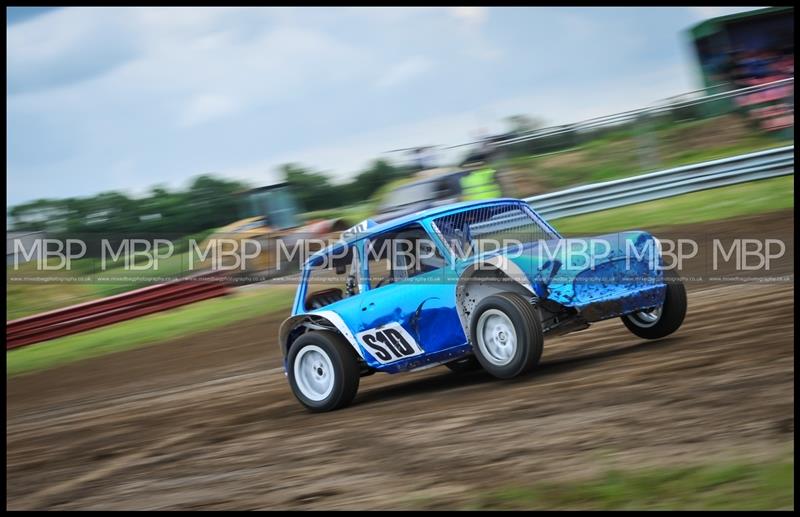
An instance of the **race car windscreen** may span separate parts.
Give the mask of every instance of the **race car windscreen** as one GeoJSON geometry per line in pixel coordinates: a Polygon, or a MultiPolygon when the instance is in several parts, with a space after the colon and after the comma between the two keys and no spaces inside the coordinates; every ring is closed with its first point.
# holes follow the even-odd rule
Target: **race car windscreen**
{"type": "Polygon", "coordinates": [[[552,232],[538,221],[531,212],[518,204],[483,207],[440,217],[433,221],[448,246],[458,259],[463,259],[479,254],[540,241],[558,238],[552,232]]]}

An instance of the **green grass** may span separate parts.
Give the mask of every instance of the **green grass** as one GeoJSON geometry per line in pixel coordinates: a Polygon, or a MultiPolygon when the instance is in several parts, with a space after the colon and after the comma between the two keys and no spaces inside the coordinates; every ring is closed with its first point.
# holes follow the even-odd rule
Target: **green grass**
{"type": "Polygon", "coordinates": [[[593,213],[553,220],[552,224],[559,232],[566,235],[585,234],[593,234],[631,229],[644,229],[724,219],[793,208],[794,204],[794,189],[793,176],[786,176],[703,191],[593,213]]]}
{"type": "Polygon", "coordinates": [[[64,283],[20,283],[9,281],[6,288],[7,310],[7,320],[12,320],[39,313],[57,309],[70,305],[85,302],[100,297],[92,285],[64,283]]]}
{"type": "MultiPolygon", "coordinates": [[[[106,260],[106,270],[101,270],[101,262],[99,258],[85,258],[72,260],[70,270],[36,271],[36,260],[20,265],[16,271],[13,266],[7,266],[7,321],[92,300],[121,293],[159,283],[190,273],[190,252],[187,238],[175,244],[174,255],[158,261],[158,268],[124,270],[125,261],[123,256],[116,261],[106,260]],[[13,280],[16,278],[35,278],[38,280],[13,280]],[[80,277],[80,281],[65,281],[80,277]]],[[[198,239],[198,243],[213,229],[188,237],[198,239]]],[[[146,258],[139,257],[138,267],[147,265],[146,258]]],[[[195,253],[194,271],[197,271],[199,262],[195,253]]],[[[52,266],[58,264],[57,259],[51,259],[47,262],[52,266]]]]}
{"type": "Polygon", "coordinates": [[[533,184],[548,191],[556,190],[580,184],[586,184],[637,175],[648,171],[659,170],[791,144],[791,140],[783,136],[767,135],[754,129],[740,115],[729,114],[721,116],[685,122],[653,122],[637,129],[629,127],[612,131],[570,148],[555,152],[516,157],[504,162],[517,174],[530,179],[533,184]]]}
{"type": "MultiPolygon", "coordinates": [[[[167,258],[159,260],[158,267],[151,266],[146,269],[134,269],[126,270],[123,263],[115,264],[101,272],[98,265],[96,269],[88,273],[98,280],[92,284],[99,297],[109,296],[167,281],[184,275],[191,272],[189,268],[190,262],[190,251],[178,252],[167,258]]],[[[198,272],[200,261],[195,253],[194,260],[194,272],[198,272]]],[[[147,266],[147,258],[140,258],[141,263],[133,265],[137,267],[147,266]]]]}
{"type": "Polygon", "coordinates": [[[50,368],[83,359],[147,345],[208,330],[238,321],[289,308],[293,298],[294,286],[271,286],[204,301],[101,328],[13,350],[7,352],[7,377],[29,372],[50,368]]]}
{"type": "MultiPolygon", "coordinates": [[[[15,270],[13,266],[7,266],[6,301],[7,320],[12,320],[78,303],[82,303],[102,296],[94,285],[88,282],[72,282],[67,280],[76,273],[69,272],[62,270],[44,271],[37,271],[36,260],[21,265],[15,270]],[[31,278],[40,279],[43,281],[25,280],[31,278]]],[[[73,265],[79,272],[84,270],[77,263],[85,259],[73,260],[73,265]]],[[[55,268],[58,264],[57,260],[48,260],[48,266],[55,268]]]]}
{"type": "Polygon", "coordinates": [[[188,252],[159,261],[158,269],[151,268],[144,270],[124,270],[122,265],[116,265],[104,271],[94,266],[95,259],[79,259],[74,261],[70,271],[35,271],[35,260],[28,263],[15,272],[12,268],[7,269],[7,320],[11,320],[133,290],[181,276],[188,271],[188,252]],[[19,278],[33,277],[42,280],[13,280],[19,278]],[[65,281],[71,278],[81,278],[80,281],[65,281]]]}
{"type": "Polygon", "coordinates": [[[733,464],[671,469],[657,469],[628,472],[613,471],[593,480],[565,483],[543,483],[528,487],[514,487],[493,491],[477,497],[468,506],[472,509],[576,509],[586,510],[637,509],[653,510],[676,509],[720,510],[794,509],[793,460],[757,464],[733,464]]]}

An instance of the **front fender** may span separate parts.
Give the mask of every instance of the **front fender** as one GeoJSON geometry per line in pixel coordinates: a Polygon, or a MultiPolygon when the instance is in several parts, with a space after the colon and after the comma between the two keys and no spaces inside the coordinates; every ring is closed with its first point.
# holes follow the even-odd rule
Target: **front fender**
{"type": "Polygon", "coordinates": [[[525,296],[537,296],[529,277],[517,264],[503,255],[495,255],[469,265],[461,273],[456,285],[456,307],[465,335],[469,338],[469,320],[472,312],[479,301],[487,296],[501,292],[517,292],[525,296]]]}
{"type": "Polygon", "coordinates": [[[352,333],[343,320],[340,315],[333,311],[328,311],[323,310],[298,314],[285,320],[281,325],[279,331],[279,342],[284,359],[288,355],[288,351],[290,344],[289,339],[292,331],[305,321],[312,323],[316,320],[321,320],[335,327],[344,338],[349,342],[360,358],[364,359],[364,353],[352,333]]]}

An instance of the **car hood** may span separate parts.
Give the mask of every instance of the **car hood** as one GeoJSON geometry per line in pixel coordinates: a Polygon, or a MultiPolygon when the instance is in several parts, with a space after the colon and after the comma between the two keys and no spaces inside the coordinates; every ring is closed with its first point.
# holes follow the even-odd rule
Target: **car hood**
{"type": "Polygon", "coordinates": [[[568,306],[581,306],[600,299],[604,299],[662,281],[660,268],[661,262],[658,244],[653,236],[643,231],[629,231],[596,236],[546,240],[510,246],[501,251],[480,255],[474,262],[483,262],[501,256],[506,264],[513,263],[516,274],[522,274],[529,283],[540,298],[547,298],[568,306]]]}

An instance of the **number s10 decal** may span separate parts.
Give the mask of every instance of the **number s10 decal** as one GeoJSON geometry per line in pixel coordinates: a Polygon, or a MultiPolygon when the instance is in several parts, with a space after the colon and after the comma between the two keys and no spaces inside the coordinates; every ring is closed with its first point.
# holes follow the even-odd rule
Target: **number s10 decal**
{"type": "Polygon", "coordinates": [[[423,350],[410,334],[399,323],[392,323],[384,326],[359,333],[357,336],[360,342],[364,345],[368,352],[382,364],[388,363],[422,354],[423,350]]]}

